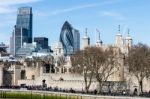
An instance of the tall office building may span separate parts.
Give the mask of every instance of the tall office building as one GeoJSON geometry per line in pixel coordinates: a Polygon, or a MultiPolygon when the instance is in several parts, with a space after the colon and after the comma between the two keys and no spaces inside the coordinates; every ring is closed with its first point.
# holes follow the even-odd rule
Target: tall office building
{"type": "Polygon", "coordinates": [[[15,53],[14,46],[15,48],[14,43],[14,32],[13,30],[12,35],[10,38],[10,54],[15,55],[15,53]]]}
{"type": "Polygon", "coordinates": [[[34,43],[35,42],[43,49],[48,49],[48,38],[44,37],[35,37],[34,39],[34,43]]]}
{"type": "Polygon", "coordinates": [[[24,42],[28,43],[32,43],[32,8],[30,7],[22,7],[18,9],[17,18],[16,24],[13,31],[12,36],[10,40],[10,49],[11,47],[10,51],[12,55],[15,55],[19,48],[21,48],[24,42]]]}
{"type": "Polygon", "coordinates": [[[22,7],[18,9],[17,19],[16,26],[18,28],[23,28],[27,29],[28,33],[27,31],[28,41],[28,43],[32,43],[32,8],[30,7],[22,7]]]}
{"type": "Polygon", "coordinates": [[[14,38],[15,46],[15,51],[18,51],[19,48],[21,48],[24,42],[28,42],[28,38],[27,33],[28,33],[27,29],[23,28],[21,28],[15,27],[15,32],[14,30],[15,34],[14,36],[15,40],[14,38]]]}
{"type": "Polygon", "coordinates": [[[73,28],[70,23],[66,21],[63,25],[61,30],[60,37],[60,42],[62,43],[64,52],[64,55],[68,55],[72,54],[76,51],[80,49],[80,35],[79,31],[73,28]]]}
{"type": "Polygon", "coordinates": [[[80,49],[80,35],[79,30],[73,29],[73,33],[74,43],[74,52],[81,50],[80,49]]]}

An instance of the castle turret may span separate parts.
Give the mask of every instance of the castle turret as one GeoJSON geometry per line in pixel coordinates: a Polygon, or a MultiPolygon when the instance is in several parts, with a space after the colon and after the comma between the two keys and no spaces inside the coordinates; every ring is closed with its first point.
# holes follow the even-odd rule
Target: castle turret
{"type": "Polygon", "coordinates": [[[121,33],[120,35],[120,24],[119,27],[118,34],[116,36],[116,40],[115,44],[116,46],[121,47],[124,45],[124,39],[123,38],[121,33]]]}
{"type": "Polygon", "coordinates": [[[87,34],[87,27],[85,33],[85,34],[82,39],[83,39],[83,49],[89,46],[90,46],[90,39],[88,35],[87,34]]]}
{"type": "Polygon", "coordinates": [[[96,46],[98,47],[102,46],[103,43],[100,37],[100,33],[99,30],[96,29],[96,30],[98,33],[97,41],[96,42],[96,46]]]}
{"type": "Polygon", "coordinates": [[[125,40],[126,40],[126,45],[129,49],[132,45],[132,37],[130,35],[130,30],[128,28],[128,35],[125,40]]]}

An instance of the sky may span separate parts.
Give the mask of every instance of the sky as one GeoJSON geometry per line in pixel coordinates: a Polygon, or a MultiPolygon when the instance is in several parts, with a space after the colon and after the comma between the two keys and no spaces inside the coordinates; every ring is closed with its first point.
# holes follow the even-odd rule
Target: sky
{"type": "Polygon", "coordinates": [[[53,45],[55,42],[59,41],[59,37],[62,25],[67,19],[72,26],[80,31],[80,39],[82,44],[82,38],[85,33],[85,28],[88,28],[88,34],[91,39],[91,44],[95,44],[97,34],[96,29],[100,30],[101,35],[101,39],[102,39],[104,44],[114,44],[115,42],[115,36],[118,32],[118,25],[122,26],[121,27],[121,33],[123,36],[127,36],[127,31],[129,27],[130,31],[130,35],[132,36],[134,44],[136,44],[139,42],[146,43],[144,44],[150,45],[150,41],[149,37],[150,31],[150,19],[149,21],[150,15],[149,11],[150,9],[150,0],[0,0],[0,42],[3,42],[9,45],[10,41],[10,38],[12,34],[13,28],[16,23],[17,13],[17,8],[27,6],[32,7],[33,11],[33,36],[36,37],[48,37],[49,39],[49,45],[53,45]]]}

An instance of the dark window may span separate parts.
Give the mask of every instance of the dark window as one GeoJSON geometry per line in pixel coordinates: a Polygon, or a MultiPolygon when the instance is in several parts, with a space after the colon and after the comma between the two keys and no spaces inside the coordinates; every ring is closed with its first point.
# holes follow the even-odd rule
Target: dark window
{"type": "Polygon", "coordinates": [[[32,80],[35,80],[35,75],[32,75],[32,80]]]}
{"type": "Polygon", "coordinates": [[[26,78],[26,74],[25,70],[22,70],[21,73],[21,79],[25,79],[26,78]]]}

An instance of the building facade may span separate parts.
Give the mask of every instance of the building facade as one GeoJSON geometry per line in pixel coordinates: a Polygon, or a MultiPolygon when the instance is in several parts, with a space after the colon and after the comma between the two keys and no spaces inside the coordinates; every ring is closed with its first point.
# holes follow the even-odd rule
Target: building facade
{"type": "Polygon", "coordinates": [[[14,37],[15,39],[14,40],[15,44],[14,42],[15,46],[15,50],[14,48],[15,52],[15,55],[17,51],[21,48],[22,48],[24,42],[28,42],[28,38],[27,33],[28,31],[26,30],[28,29],[15,27],[15,31],[14,35],[15,33],[14,37]]]}
{"type": "Polygon", "coordinates": [[[73,29],[73,33],[74,43],[74,52],[81,50],[80,49],[80,35],[79,30],[73,29]]]}
{"type": "Polygon", "coordinates": [[[17,19],[16,26],[17,27],[19,28],[23,28],[27,29],[28,33],[27,31],[28,41],[27,43],[32,43],[32,8],[30,7],[22,7],[18,9],[17,19]]]}
{"type": "Polygon", "coordinates": [[[48,49],[48,38],[44,37],[35,37],[34,39],[34,43],[35,42],[40,45],[41,48],[44,49],[48,49]]]}

